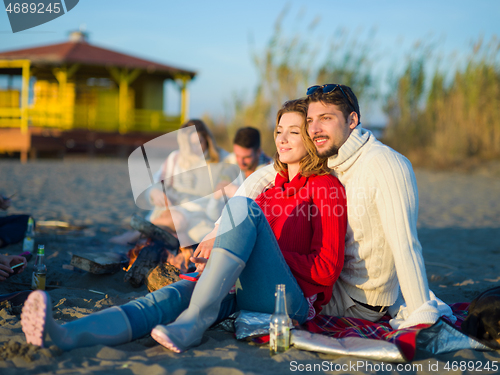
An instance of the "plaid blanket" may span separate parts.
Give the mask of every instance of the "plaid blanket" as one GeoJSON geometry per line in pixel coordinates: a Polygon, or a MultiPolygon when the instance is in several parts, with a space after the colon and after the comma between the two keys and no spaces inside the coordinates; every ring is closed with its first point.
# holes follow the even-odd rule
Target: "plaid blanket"
{"type": "MultiPolygon", "coordinates": [[[[385,340],[395,344],[401,351],[406,359],[411,361],[414,357],[417,348],[416,339],[419,332],[431,326],[430,324],[422,324],[408,328],[397,330],[393,330],[389,323],[390,317],[387,315],[377,322],[372,322],[360,319],[319,315],[312,319],[300,327],[311,332],[323,334],[334,338],[355,337],[359,337],[372,339],[385,340]]],[[[449,304],[458,320],[452,325],[459,330],[461,325],[467,315],[468,303],[449,304]]],[[[254,341],[263,344],[269,341],[269,335],[253,339],[254,341]]]]}

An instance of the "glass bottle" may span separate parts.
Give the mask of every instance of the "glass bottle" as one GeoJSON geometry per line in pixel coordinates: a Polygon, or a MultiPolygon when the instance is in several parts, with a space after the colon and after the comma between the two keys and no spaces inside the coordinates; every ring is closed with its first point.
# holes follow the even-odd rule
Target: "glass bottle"
{"type": "Polygon", "coordinates": [[[44,249],[44,245],[39,245],[38,248],[37,255],[35,261],[32,278],[32,289],[45,290],[46,278],[47,268],[44,262],[45,258],[44,249]]]}
{"type": "Polygon", "coordinates": [[[289,349],[290,341],[290,319],[287,312],[286,302],[285,285],[279,283],[276,287],[275,312],[271,317],[269,334],[270,332],[270,354],[273,355],[284,352],[289,349]]]}
{"type": "Polygon", "coordinates": [[[33,253],[34,247],[35,237],[34,222],[32,217],[29,217],[26,231],[25,236],[23,243],[23,252],[26,252],[33,253]]]}

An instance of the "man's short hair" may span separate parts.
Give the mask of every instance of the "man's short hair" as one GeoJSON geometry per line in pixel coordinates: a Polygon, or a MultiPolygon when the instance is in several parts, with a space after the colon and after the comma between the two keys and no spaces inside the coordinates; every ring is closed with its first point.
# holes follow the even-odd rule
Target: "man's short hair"
{"type": "Polygon", "coordinates": [[[345,85],[339,85],[343,90],[348,99],[344,95],[338,88],[328,93],[323,93],[322,90],[318,90],[312,94],[308,96],[308,103],[315,102],[320,102],[324,104],[330,104],[337,105],[347,121],[348,116],[353,112],[353,107],[358,116],[358,120],[360,123],[361,117],[358,101],[356,96],[350,87],[345,85]]]}
{"type": "Polygon", "coordinates": [[[236,133],[234,138],[233,143],[241,147],[249,149],[257,150],[261,148],[260,132],[256,128],[250,127],[244,127],[239,129],[236,133]]]}

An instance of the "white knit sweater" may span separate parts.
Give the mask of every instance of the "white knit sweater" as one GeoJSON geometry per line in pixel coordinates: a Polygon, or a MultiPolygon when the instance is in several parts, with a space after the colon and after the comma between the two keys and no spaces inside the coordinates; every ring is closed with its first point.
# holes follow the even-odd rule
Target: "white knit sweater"
{"type": "MultiPolygon", "coordinates": [[[[349,295],[355,300],[374,306],[391,306],[396,302],[400,288],[406,304],[404,320],[423,305],[429,302],[430,298],[421,246],[417,238],[418,195],[416,181],[411,164],[405,157],[378,141],[371,132],[358,125],[352,132],[347,140],[340,148],[338,154],[330,158],[328,164],[332,171],[345,187],[347,196],[348,223],[345,252],[345,263],[338,282],[342,283],[349,295]]],[[[253,173],[236,194],[254,198],[262,191],[265,186],[273,182],[276,173],[272,165],[253,173]]],[[[430,309],[419,309],[418,316],[412,318],[412,324],[425,323],[434,323],[441,315],[431,307],[430,309]]],[[[328,313],[328,305],[324,310],[328,313]]],[[[451,315],[450,309],[446,315],[451,315]]]]}

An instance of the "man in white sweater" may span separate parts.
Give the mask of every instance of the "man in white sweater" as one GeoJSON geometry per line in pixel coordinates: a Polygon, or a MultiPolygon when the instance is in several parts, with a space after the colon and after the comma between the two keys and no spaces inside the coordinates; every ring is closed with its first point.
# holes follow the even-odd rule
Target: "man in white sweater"
{"type": "MultiPolygon", "coordinates": [[[[309,104],[307,122],[309,136],[313,139],[319,156],[329,157],[328,165],[344,186],[347,194],[348,226],[346,237],[345,258],[344,268],[334,288],[331,301],[324,309],[322,313],[329,315],[355,317],[375,321],[385,314],[390,306],[389,312],[394,318],[391,323],[395,329],[422,323],[434,323],[442,314],[452,317],[451,309],[440,301],[429,291],[421,247],[417,237],[418,195],[415,175],[408,159],[377,140],[372,133],[361,126],[358,101],[351,89],[343,85],[329,84],[309,88],[307,92],[309,104]]],[[[254,198],[275,178],[276,172],[272,165],[261,169],[250,176],[235,194],[254,198]]],[[[214,230],[199,247],[195,256],[207,257],[213,244],[212,238],[217,230],[217,225],[214,230]]]]}

